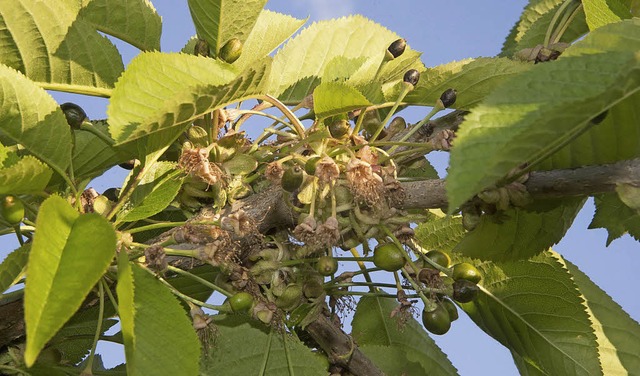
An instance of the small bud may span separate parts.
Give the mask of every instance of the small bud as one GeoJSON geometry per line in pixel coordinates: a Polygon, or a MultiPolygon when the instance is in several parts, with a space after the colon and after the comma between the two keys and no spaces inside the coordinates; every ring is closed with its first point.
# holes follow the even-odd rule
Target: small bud
{"type": "Polygon", "coordinates": [[[392,43],[390,45],[388,48],[388,52],[394,57],[392,58],[396,58],[400,56],[404,53],[406,46],[406,40],[401,38],[396,40],[392,43]]]}
{"type": "Polygon", "coordinates": [[[64,113],[67,122],[71,128],[76,129],[80,129],[81,124],[88,119],[86,113],[81,107],[76,104],[69,102],[60,105],[60,107],[64,113]]]}
{"type": "Polygon", "coordinates": [[[444,91],[440,97],[440,100],[445,108],[449,108],[451,106],[456,102],[457,96],[457,91],[454,89],[450,88],[445,91],[444,91]]]}
{"type": "Polygon", "coordinates": [[[403,82],[409,83],[414,86],[419,82],[420,76],[420,72],[414,69],[411,69],[406,72],[403,78],[403,82]]]}
{"type": "Polygon", "coordinates": [[[240,57],[242,53],[243,45],[242,41],[236,38],[233,38],[228,41],[225,44],[219,51],[219,57],[224,61],[230,64],[234,62],[240,57]]]}
{"type": "Polygon", "coordinates": [[[335,121],[334,121],[330,124],[328,128],[330,133],[333,138],[339,139],[348,134],[349,132],[349,125],[346,119],[339,119],[335,121]]]}

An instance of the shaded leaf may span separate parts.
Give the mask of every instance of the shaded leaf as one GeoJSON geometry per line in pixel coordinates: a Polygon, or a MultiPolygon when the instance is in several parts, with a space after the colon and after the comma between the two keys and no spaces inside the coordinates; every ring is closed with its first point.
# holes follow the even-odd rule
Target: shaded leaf
{"type": "MultiPolygon", "coordinates": [[[[573,222],[574,219],[583,205],[585,199],[568,199],[559,203],[552,203],[550,209],[535,211],[531,211],[519,208],[513,208],[495,215],[483,215],[477,227],[466,235],[458,244],[454,250],[466,256],[484,260],[503,261],[527,259],[547,249],[560,241],[573,222]]],[[[536,203],[530,206],[535,207],[536,203]]]]}
{"type": "Polygon", "coordinates": [[[200,355],[200,344],[187,313],[169,289],[142,268],[129,262],[125,253],[121,253],[119,260],[117,293],[119,301],[118,307],[125,347],[127,375],[198,375],[198,362],[200,355]]]}
{"type": "Polygon", "coordinates": [[[253,62],[261,60],[272,52],[299,29],[306,21],[294,18],[290,16],[263,9],[244,44],[242,53],[238,60],[234,62],[234,66],[236,66],[240,69],[245,69],[251,66],[253,62]]]}
{"type": "Polygon", "coordinates": [[[447,217],[437,217],[419,224],[415,230],[415,236],[419,245],[426,250],[439,250],[447,253],[451,252],[464,237],[466,233],[462,225],[462,217],[445,216],[447,217]]]}
{"type": "Polygon", "coordinates": [[[640,242],[640,214],[623,203],[615,193],[594,196],[595,200],[596,211],[593,219],[589,226],[590,229],[598,228],[602,228],[606,229],[608,233],[607,242],[607,246],[614,240],[628,233],[640,242]]]}
{"type": "Polygon", "coordinates": [[[85,5],[80,12],[79,16],[94,26],[97,30],[113,36],[130,44],[142,50],[160,50],[160,38],[162,30],[162,21],[150,1],[146,0],[84,0],[85,5]]]}
{"type": "MultiPolygon", "coordinates": [[[[177,275],[171,278],[167,278],[167,281],[179,291],[184,294],[201,301],[207,301],[214,291],[210,288],[195,280],[183,275],[177,275]]],[[[216,277],[220,272],[212,266],[207,264],[193,268],[188,272],[208,281],[215,281],[216,277]]]]}
{"type": "MultiPolygon", "coordinates": [[[[47,185],[53,174],[52,170],[46,165],[41,162],[37,159],[31,156],[26,156],[22,158],[15,157],[17,160],[13,163],[7,164],[6,161],[0,163],[0,195],[5,194],[20,194],[37,193],[42,192],[47,185]]],[[[7,149],[0,144],[0,150],[5,150],[7,149]]]]}
{"type": "Polygon", "coordinates": [[[530,0],[522,12],[519,20],[511,30],[504,43],[500,56],[511,56],[517,51],[516,46],[523,36],[536,21],[546,14],[561,4],[565,0],[530,0]]]}
{"type": "Polygon", "coordinates": [[[583,301],[568,271],[559,261],[559,256],[552,252],[546,252],[526,261],[496,264],[488,263],[477,265],[483,275],[479,296],[472,302],[459,304],[479,327],[544,374],[555,375],[591,375],[602,374],[598,358],[596,340],[588,315],[583,305],[583,301]]]}
{"type": "MultiPolygon", "coordinates": [[[[637,73],[640,63],[633,52],[616,51],[604,53],[575,56],[563,56],[552,64],[539,64],[493,92],[487,99],[465,118],[456,139],[456,144],[451,153],[451,167],[447,180],[447,190],[452,210],[477,193],[500,181],[513,169],[525,163],[533,165],[548,157],[591,126],[590,120],[616,103],[633,95],[640,87],[640,77],[637,73]]],[[[640,21],[615,24],[622,35],[633,38],[635,45],[640,48],[640,21]]],[[[582,40],[567,50],[580,49],[582,40]]],[[[596,34],[602,29],[598,29],[590,35],[596,34]]]]}
{"type": "Polygon", "coordinates": [[[209,356],[203,358],[201,368],[201,375],[218,375],[223,369],[226,376],[262,375],[290,375],[287,367],[291,367],[296,375],[314,375],[323,376],[327,374],[328,363],[325,358],[314,353],[298,340],[287,335],[284,341],[281,334],[274,330],[269,333],[269,328],[260,322],[238,315],[216,315],[214,320],[219,332],[215,345],[211,350],[209,356]]]}
{"type": "Polygon", "coordinates": [[[77,18],[81,3],[70,1],[38,2],[26,0],[11,1],[0,4],[0,38],[3,42],[0,46],[0,62],[22,72],[30,79],[48,89],[103,96],[109,96],[110,91],[124,67],[120,56],[116,48],[106,37],[102,36],[87,22],[77,18]]]}
{"type": "Polygon", "coordinates": [[[630,208],[638,212],[640,211],[640,188],[628,183],[617,183],[615,190],[619,197],[622,202],[630,208]]]}
{"type": "Polygon", "coordinates": [[[123,209],[117,216],[119,222],[131,222],[147,218],[162,211],[173,201],[180,189],[185,176],[182,170],[176,168],[175,164],[171,162],[157,162],[148,168],[139,184],[135,189],[131,197],[123,207],[123,209]]]}
{"type": "Polygon", "coordinates": [[[70,130],[63,113],[56,102],[47,93],[21,74],[6,66],[0,65],[0,118],[0,141],[6,146],[16,144],[20,144],[29,152],[47,164],[59,173],[64,173],[70,162],[72,143],[70,130]]]}
{"type": "Polygon", "coordinates": [[[9,288],[19,281],[22,277],[25,266],[26,266],[31,246],[29,243],[16,249],[7,255],[0,265],[0,293],[4,293],[9,288]]]}
{"type": "Polygon", "coordinates": [[[247,38],[257,20],[259,15],[267,0],[187,0],[191,14],[198,36],[208,42],[211,51],[211,55],[215,57],[222,46],[230,39],[236,38],[244,42],[247,38]]]}
{"type": "Polygon", "coordinates": [[[573,264],[565,260],[565,264],[584,297],[597,339],[599,356],[604,375],[625,374],[632,374],[640,369],[640,355],[637,350],[640,346],[640,325],[628,315],[625,311],[573,264]]]}
{"type": "Polygon", "coordinates": [[[336,82],[326,82],[317,86],[313,92],[314,111],[317,118],[324,118],[371,105],[365,96],[356,89],[344,83],[336,82]]]}
{"type": "Polygon", "coordinates": [[[258,162],[256,158],[252,155],[246,154],[241,154],[237,153],[229,160],[225,161],[222,165],[226,172],[231,175],[246,175],[256,170],[258,166],[258,162]]]}
{"type": "Polygon", "coordinates": [[[469,109],[481,101],[503,81],[531,68],[530,64],[519,62],[504,58],[479,58],[474,60],[470,59],[445,64],[428,69],[421,73],[421,78],[416,88],[407,95],[404,102],[419,105],[433,106],[444,91],[450,88],[455,88],[458,92],[456,103],[451,107],[458,109],[469,109]]]}
{"type": "Polygon", "coordinates": [[[114,255],[116,243],[115,231],[109,222],[98,214],[88,214],[80,215],[62,197],[52,196],[41,205],[36,222],[37,231],[35,235],[29,258],[29,274],[26,281],[25,294],[25,316],[27,339],[25,354],[25,363],[29,366],[33,363],[44,346],[74,313],[108,267],[114,255]]]}
{"type": "MultiPolygon", "coordinates": [[[[391,313],[398,304],[395,300],[375,297],[363,297],[359,302],[352,323],[352,336],[359,346],[363,346],[363,352],[367,349],[373,353],[377,353],[378,349],[369,346],[384,346],[394,353],[401,354],[403,363],[407,362],[408,369],[415,369],[420,365],[423,372],[407,374],[421,374],[456,375],[457,371],[446,356],[429,336],[423,327],[413,317],[409,318],[402,330],[399,325],[398,320],[390,317],[391,313]]],[[[397,372],[399,363],[383,360],[380,366],[384,369],[389,366],[389,374],[402,374],[397,372]]],[[[377,364],[377,357],[372,360],[377,364]]]]}
{"type": "MultiPolygon", "coordinates": [[[[134,156],[126,153],[111,146],[89,131],[83,130],[75,130],[75,145],[72,156],[75,179],[95,177],[101,174],[107,169],[114,166],[119,163],[133,158],[134,156]]],[[[108,136],[108,126],[106,121],[93,121],[93,126],[108,136]]]]}
{"type": "MultiPolygon", "coordinates": [[[[298,35],[291,40],[275,55],[269,87],[270,93],[287,103],[298,103],[313,91],[314,87],[318,85],[327,65],[338,56],[350,59],[365,57],[369,58],[365,64],[367,71],[375,73],[385,54],[387,48],[398,36],[381,26],[361,16],[352,16],[334,20],[317,22],[305,29],[298,35]]],[[[365,78],[370,81],[373,77],[367,73],[365,78]]]]}
{"type": "Polygon", "coordinates": [[[628,6],[625,6],[621,0],[584,0],[582,2],[586,16],[586,20],[590,30],[594,30],[607,24],[617,22],[623,19],[627,19],[632,17],[628,6]]]}

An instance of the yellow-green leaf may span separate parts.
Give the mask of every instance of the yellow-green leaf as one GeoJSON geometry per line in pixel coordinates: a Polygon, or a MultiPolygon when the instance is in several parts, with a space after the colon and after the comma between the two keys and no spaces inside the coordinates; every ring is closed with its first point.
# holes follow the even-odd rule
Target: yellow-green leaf
{"type": "Polygon", "coordinates": [[[27,339],[25,353],[25,363],[29,366],[33,364],[43,347],[78,309],[90,291],[109,266],[115,252],[116,240],[115,231],[109,222],[98,214],[81,214],[76,211],[60,196],[51,196],[41,205],[36,222],[37,231],[35,235],[28,262],[28,273],[25,289],[25,318],[27,339]]]}

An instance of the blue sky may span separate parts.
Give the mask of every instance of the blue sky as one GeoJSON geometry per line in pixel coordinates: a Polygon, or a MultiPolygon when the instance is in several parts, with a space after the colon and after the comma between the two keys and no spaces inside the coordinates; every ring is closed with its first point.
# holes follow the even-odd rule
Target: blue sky
{"type": "MultiPolygon", "coordinates": [[[[270,0],[267,5],[269,9],[301,18],[311,17],[309,22],[357,13],[372,19],[407,39],[412,48],[422,52],[425,65],[432,66],[469,57],[492,56],[499,52],[504,38],[518,18],[526,2],[522,0],[504,1],[493,0],[477,1],[455,1],[351,0],[270,0]]],[[[616,300],[636,321],[640,320],[640,302],[632,286],[640,282],[637,272],[640,268],[640,246],[628,236],[613,242],[610,247],[605,248],[606,234],[605,230],[586,230],[593,214],[593,206],[590,202],[581,213],[563,241],[553,248],[574,263],[616,300]]],[[[517,373],[508,351],[481,331],[461,313],[462,318],[454,323],[450,332],[443,336],[436,336],[436,342],[447,354],[462,375],[513,375],[517,373]]],[[[178,51],[194,32],[186,2],[171,0],[152,0],[164,23],[162,46],[163,51],[178,51]]],[[[82,105],[91,118],[104,118],[107,101],[103,99],[88,99],[66,94],[54,94],[58,102],[73,101],[82,105]]],[[[92,184],[99,192],[120,182],[124,177],[123,170],[115,170],[92,184]]],[[[14,248],[14,242],[4,237],[0,239],[0,258],[14,248]]],[[[138,52],[130,46],[119,44],[126,63],[138,52]]],[[[424,116],[423,110],[403,113],[408,122],[415,122],[424,116]]],[[[433,161],[442,172],[446,164],[446,156],[439,154],[433,161]]],[[[108,359],[110,363],[123,359],[120,351],[113,350],[108,359]]]]}

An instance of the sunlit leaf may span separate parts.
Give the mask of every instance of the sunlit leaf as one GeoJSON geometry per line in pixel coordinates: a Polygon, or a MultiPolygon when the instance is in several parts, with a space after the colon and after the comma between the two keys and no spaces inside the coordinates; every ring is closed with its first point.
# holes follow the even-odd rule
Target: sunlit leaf
{"type": "Polygon", "coordinates": [[[586,19],[591,31],[607,24],[617,22],[623,19],[627,19],[632,17],[628,5],[626,7],[621,0],[584,0],[582,2],[586,16],[586,19]]]}
{"type": "Polygon", "coordinates": [[[640,355],[637,351],[640,346],[640,325],[633,319],[614,301],[573,264],[565,260],[565,264],[584,297],[597,339],[598,345],[599,359],[602,366],[604,375],[632,374],[640,369],[640,355]]]}
{"type": "Polygon", "coordinates": [[[119,314],[124,338],[127,375],[198,375],[198,362],[200,355],[200,344],[187,313],[169,289],[142,268],[129,262],[125,254],[121,253],[119,260],[118,281],[117,289],[119,314]]]}
{"type": "Polygon", "coordinates": [[[314,102],[314,109],[316,117],[323,118],[347,112],[359,108],[365,107],[371,104],[364,95],[354,88],[344,83],[335,82],[322,83],[316,87],[313,93],[314,102]]]}
{"type": "Polygon", "coordinates": [[[326,67],[335,57],[340,56],[349,59],[367,57],[367,62],[362,69],[368,73],[363,76],[370,80],[380,64],[390,43],[396,40],[398,36],[381,26],[361,16],[352,16],[335,20],[317,22],[305,29],[298,35],[287,43],[275,56],[269,86],[271,93],[287,103],[298,103],[313,91],[314,87],[320,83],[320,79],[326,67]]]}
{"type": "Polygon", "coordinates": [[[463,309],[479,327],[512,351],[516,353],[534,367],[549,375],[598,375],[602,373],[598,359],[596,338],[579,292],[568,271],[559,261],[559,256],[552,252],[546,252],[527,261],[496,264],[488,263],[477,265],[483,276],[479,295],[473,302],[461,304],[463,309]]]}
{"type": "Polygon", "coordinates": [[[189,7],[191,14],[198,36],[208,42],[213,57],[217,56],[219,50],[229,39],[236,38],[244,42],[247,38],[257,20],[259,15],[267,0],[188,0],[189,7]]]}
{"type": "Polygon", "coordinates": [[[322,376],[326,375],[328,365],[325,358],[313,353],[297,339],[286,334],[283,341],[283,334],[267,327],[259,321],[238,315],[218,315],[214,316],[218,331],[216,342],[212,347],[208,356],[202,359],[201,375],[219,375],[222,369],[227,376],[261,375],[289,375],[289,368],[297,375],[315,375],[322,376]]]}
{"type": "Polygon", "coordinates": [[[108,267],[115,253],[116,239],[115,231],[109,222],[98,214],[87,214],[81,215],[70,206],[66,201],[58,196],[51,196],[41,205],[36,222],[37,230],[29,256],[28,266],[29,270],[25,290],[25,316],[27,340],[25,352],[25,361],[27,365],[33,364],[42,348],[77,310],[85,298],[108,267]]]}
{"type": "Polygon", "coordinates": [[[0,38],[3,42],[0,46],[0,62],[22,72],[29,78],[45,88],[107,97],[117,78],[124,69],[121,57],[113,44],[105,37],[100,35],[89,23],[77,18],[81,3],[72,1],[37,2],[25,0],[8,1],[0,4],[0,38]]]}
{"type": "MultiPolygon", "coordinates": [[[[593,124],[589,121],[616,103],[632,96],[640,87],[639,63],[634,52],[614,50],[604,53],[563,56],[552,64],[539,64],[489,95],[485,101],[466,117],[457,135],[456,142],[451,154],[451,166],[447,180],[447,190],[452,210],[475,194],[500,181],[513,169],[525,163],[534,165],[547,157],[589,128],[593,124]]],[[[634,45],[640,48],[640,21],[628,21],[612,25],[631,42],[628,46],[632,51],[634,45]]],[[[567,50],[581,50],[582,40],[567,50]]],[[[608,28],[604,27],[595,31],[591,35],[598,35],[599,31],[608,28]]],[[[590,42],[590,35],[584,40],[590,42]]]]}
{"type": "Polygon", "coordinates": [[[31,246],[30,244],[26,244],[8,254],[4,259],[0,265],[0,293],[4,293],[7,289],[15,284],[22,277],[28,258],[31,246]]]}
{"type": "Polygon", "coordinates": [[[527,259],[547,249],[561,240],[572,223],[584,203],[584,199],[573,199],[553,204],[550,209],[540,210],[513,208],[495,215],[483,215],[477,227],[466,235],[455,247],[455,251],[470,257],[485,260],[503,261],[527,259]]]}
{"type": "Polygon", "coordinates": [[[162,23],[161,18],[157,13],[150,1],[146,0],[84,0],[84,3],[88,3],[82,9],[79,16],[80,17],[90,23],[98,30],[105,33],[127,42],[136,47],[142,50],[160,50],[160,39],[162,28],[162,23]]]}
{"type": "Polygon", "coordinates": [[[417,241],[420,246],[427,250],[439,250],[445,252],[451,252],[464,237],[466,233],[462,225],[462,221],[461,217],[445,216],[447,217],[434,218],[419,224],[415,230],[415,236],[417,241]]]}
{"type": "MultiPolygon", "coordinates": [[[[457,371],[446,356],[429,336],[423,327],[413,317],[409,317],[403,327],[399,322],[399,317],[391,318],[391,313],[398,304],[395,300],[375,297],[363,297],[358,304],[352,324],[352,335],[355,341],[361,346],[364,353],[373,355],[380,354],[378,346],[383,346],[389,349],[390,353],[401,356],[401,361],[394,362],[381,360],[380,365],[388,374],[399,375],[410,370],[422,369],[420,373],[405,373],[409,374],[423,374],[456,375],[457,371]]],[[[372,359],[377,365],[377,358],[372,359]]]]}
{"type": "Polygon", "coordinates": [[[0,141],[6,146],[16,144],[22,145],[25,149],[60,173],[64,173],[69,164],[71,157],[72,140],[70,130],[63,113],[56,102],[47,93],[21,74],[6,66],[0,65],[0,129],[0,141]]]}
{"type": "MultiPolygon", "coordinates": [[[[22,194],[42,192],[47,185],[53,173],[51,169],[37,159],[31,156],[25,156],[10,164],[0,162],[0,194],[22,194]]],[[[0,149],[6,149],[1,144],[0,149]]]]}
{"type": "Polygon", "coordinates": [[[146,218],[158,213],[163,210],[173,201],[181,187],[185,175],[181,170],[177,169],[175,164],[171,162],[157,162],[147,169],[139,184],[135,189],[131,197],[124,206],[122,211],[118,215],[118,221],[125,222],[131,222],[146,218]]]}
{"type": "Polygon", "coordinates": [[[432,106],[445,90],[452,88],[458,91],[456,102],[452,107],[458,109],[468,109],[477,104],[501,83],[505,80],[529,69],[532,65],[504,58],[480,58],[475,60],[469,59],[445,64],[428,69],[421,73],[421,77],[416,88],[407,95],[405,101],[412,104],[432,106]]]}
{"type": "Polygon", "coordinates": [[[258,61],[269,55],[273,51],[296,32],[306,21],[294,18],[290,16],[270,11],[265,9],[260,14],[251,32],[245,41],[241,55],[234,65],[240,69],[245,69],[250,66],[253,62],[258,61]]]}

